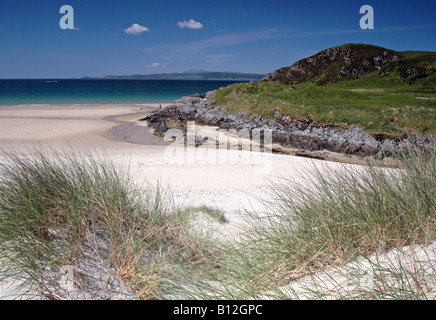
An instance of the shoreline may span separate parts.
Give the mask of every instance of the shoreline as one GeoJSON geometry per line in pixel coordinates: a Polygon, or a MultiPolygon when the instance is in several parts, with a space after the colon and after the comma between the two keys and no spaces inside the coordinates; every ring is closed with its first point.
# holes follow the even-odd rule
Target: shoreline
{"type": "Polygon", "coordinates": [[[78,108],[82,108],[84,107],[89,108],[93,108],[128,107],[159,107],[159,105],[166,106],[172,104],[172,102],[155,102],[151,103],[116,103],[112,104],[106,103],[86,103],[78,104],[74,103],[56,104],[22,104],[4,105],[0,105],[0,109],[17,108],[72,108],[70,107],[78,108]]]}
{"type": "MultiPolygon", "coordinates": [[[[196,154],[195,162],[172,163],[166,154],[166,145],[133,143],[138,136],[134,135],[136,127],[144,128],[142,138],[147,131],[150,139],[155,138],[151,130],[139,119],[158,106],[137,107],[127,106],[100,106],[75,107],[69,106],[17,108],[0,109],[0,151],[11,147],[21,155],[28,155],[34,142],[38,142],[50,152],[54,149],[68,152],[71,145],[75,151],[90,151],[97,156],[106,156],[123,171],[130,172],[134,184],[139,187],[160,185],[163,190],[169,189],[169,201],[177,208],[208,206],[222,211],[226,219],[225,223],[209,226],[201,215],[196,218],[195,223],[221,241],[236,239],[243,236],[250,224],[250,213],[256,213],[261,218],[268,218],[269,209],[266,205],[271,201],[271,187],[285,184],[300,186],[307,186],[313,181],[307,180],[308,174],[328,175],[337,170],[345,170],[358,174],[365,169],[362,165],[333,162],[276,153],[272,154],[241,150],[217,150],[220,156],[229,157],[234,156],[237,163],[209,164],[210,155],[206,152],[196,154]],[[244,158],[259,157],[262,161],[264,156],[269,156],[270,172],[255,174],[256,165],[244,163],[244,158]],[[125,137],[122,135],[130,132],[133,134],[125,137]]],[[[21,292],[15,285],[20,283],[12,279],[0,282],[0,298],[12,299],[21,292]]],[[[4,159],[4,155],[0,155],[0,164],[4,159]]]]}
{"type": "Polygon", "coordinates": [[[205,149],[197,147],[194,160],[184,156],[181,162],[171,155],[166,154],[168,143],[153,135],[152,129],[139,120],[160,104],[140,108],[128,106],[84,106],[79,108],[68,106],[20,108],[0,108],[0,150],[14,150],[24,155],[32,152],[32,146],[37,144],[51,151],[59,150],[64,151],[72,147],[79,151],[89,150],[108,155],[124,169],[133,171],[137,184],[152,183],[160,183],[171,188],[176,205],[208,205],[221,208],[231,216],[237,216],[235,224],[239,223],[240,213],[247,209],[260,211],[264,209],[259,199],[266,197],[266,192],[272,182],[280,182],[284,176],[301,183],[305,183],[301,173],[346,168],[358,171],[363,168],[362,163],[353,163],[331,159],[322,160],[288,154],[270,153],[242,150],[214,149],[213,159],[228,159],[223,162],[211,161],[211,154],[205,149]],[[146,130],[135,130],[139,128],[146,130]]]}
{"type": "MultiPolygon", "coordinates": [[[[143,121],[144,117],[149,116],[160,107],[164,108],[174,103],[155,103],[145,104],[100,104],[32,106],[32,107],[19,105],[4,107],[0,107],[0,148],[17,146],[22,147],[36,142],[58,147],[66,143],[81,146],[85,144],[94,146],[99,145],[109,149],[122,150],[149,147],[164,147],[170,144],[154,134],[154,128],[143,121]],[[14,129],[19,126],[26,129],[17,131],[14,129]]],[[[275,156],[296,157],[305,159],[347,164],[366,165],[367,161],[363,158],[356,156],[343,154],[325,150],[311,151],[290,147],[286,147],[273,143],[272,152],[275,156]]],[[[197,128],[218,129],[215,126],[196,124],[197,128]]],[[[378,165],[385,166],[393,165],[381,159],[378,165]]]]}
{"type": "Polygon", "coordinates": [[[218,150],[223,157],[236,159],[235,163],[211,164],[207,152],[198,154],[198,158],[194,162],[172,163],[164,153],[168,144],[153,135],[152,130],[139,121],[148,112],[160,105],[156,104],[141,108],[128,106],[83,106],[78,108],[69,106],[17,108],[0,108],[0,149],[7,150],[12,149],[23,154],[28,154],[35,143],[54,150],[64,150],[69,147],[107,152],[113,159],[122,163],[125,168],[132,170],[138,183],[161,181],[165,185],[171,186],[177,203],[187,205],[197,205],[206,204],[223,208],[229,212],[243,210],[253,202],[253,206],[262,209],[255,198],[262,195],[269,183],[284,175],[299,178],[301,170],[312,170],[316,167],[322,168],[327,164],[336,168],[352,165],[281,154],[271,154],[271,171],[265,174],[253,175],[254,169],[259,166],[248,164],[243,159],[262,158],[263,153],[233,150],[218,150]],[[138,136],[133,129],[140,126],[145,129],[138,136]],[[137,139],[145,139],[139,143],[137,139]]]}
{"type": "Polygon", "coordinates": [[[127,116],[136,117],[135,115],[140,114],[144,115],[163,104],[150,104],[132,105],[128,104],[118,105],[70,105],[40,106],[28,107],[22,106],[0,107],[0,147],[21,146],[37,142],[50,145],[61,145],[67,142],[75,144],[81,144],[85,143],[94,144],[100,144],[106,147],[115,147],[115,143],[123,142],[123,139],[108,139],[105,134],[117,125],[115,118],[122,116],[127,116]]]}
{"type": "MultiPolygon", "coordinates": [[[[296,181],[301,180],[301,172],[317,168],[322,170],[327,162],[318,160],[279,154],[271,154],[267,164],[271,166],[269,172],[262,174],[253,174],[257,168],[262,168],[263,165],[247,164],[253,157],[262,159],[262,153],[234,150],[219,150],[219,155],[227,159],[234,158],[237,162],[211,165],[208,153],[199,153],[194,162],[172,163],[165,153],[168,144],[152,143],[161,140],[153,135],[152,130],[139,121],[148,112],[159,106],[158,104],[142,108],[127,106],[84,106],[79,108],[69,106],[17,108],[0,108],[0,150],[13,150],[24,155],[32,153],[32,146],[36,143],[51,152],[58,150],[64,151],[72,147],[79,151],[86,150],[108,155],[113,161],[120,164],[120,169],[132,171],[137,185],[158,183],[170,188],[176,205],[185,206],[209,205],[224,210],[229,219],[228,228],[233,231],[243,222],[245,210],[264,210],[260,199],[265,197],[271,181],[280,181],[282,176],[289,176],[296,181]],[[134,135],[133,126],[141,126],[146,129],[138,136],[134,135]],[[148,137],[148,144],[137,144],[134,139],[148,137]]],[[[337,168],[346,164],[328,162],[329,166],[337,168]]]]}

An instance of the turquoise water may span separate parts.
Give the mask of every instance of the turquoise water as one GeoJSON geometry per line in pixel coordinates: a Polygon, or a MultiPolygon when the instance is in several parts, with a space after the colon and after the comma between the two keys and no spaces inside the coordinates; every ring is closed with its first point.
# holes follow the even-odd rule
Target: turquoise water
{"type": "Polygon", "coordinates": [[[184,96],[189,94],[202,93],[228,85],[236,82],[230,81],[207,81],[185,80],[97,80],[54,79],[52,80],[42,79],[40,80],[33,79],[29,80],[0,80],[0,106],[7,106],[22,105],[31,106],[46,105],[69,104],[128,104],[161,103],[171,102],[184,96]]]}

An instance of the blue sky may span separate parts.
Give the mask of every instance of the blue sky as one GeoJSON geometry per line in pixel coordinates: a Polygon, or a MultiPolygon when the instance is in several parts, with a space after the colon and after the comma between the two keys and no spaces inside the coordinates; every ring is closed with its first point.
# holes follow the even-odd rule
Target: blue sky
{"type": "Polygon", "coordinates": [[[0,78],[68,78],[72,77],[180,72],[193,69],[213,71],[234,71],[260,73],[267,73],[327,48],[345,43],[368,43],[396,50],[415,50],[436,51],[436,0],[379,0],[375,1],[359,0],[320,1],[308,0],[262,0],[167,1],[127,0],[123,1],[101,0],[2,0],[0,4],[0,78]],[[358,24],[362,15],[358,11],[362,5],[370,5],[374,8],[375,30],[361,30],[358,24]],[[58,12],[62,5],[71,5],[74,10],[74,30],[62,30],[58,23],[63,15],[58,12]],[[143,30],[136,35],[128,30],[143,30]]]}

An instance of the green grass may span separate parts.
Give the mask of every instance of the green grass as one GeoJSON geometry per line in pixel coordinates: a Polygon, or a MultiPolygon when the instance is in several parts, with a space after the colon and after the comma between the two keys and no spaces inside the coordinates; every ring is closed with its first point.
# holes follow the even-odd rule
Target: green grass
{"type": "Polygon", "coordinates": [[[316,79],[311,82],[302,83],[291,86],[275,82],[261,81],[250,83],[239,83],[217,90],[212,106],[227,105],[230,112],[245,112],[249,114],[256,114],[267,118],[274,119],[271,111],[276,109],[282,114],[289,114],[294,116],[298,119],[309,119],[327,125],[335,125],[344,127],[357,126],[371,134],[381,134],[399,136],[406,130],[425,135],[436,134],[436,100],[430,100],[436,96],[436,75],[417,81],[413,84],[404,84],[398,76],[388,75],[381,77],[376,74],[371,74],[360,79],[351,81],[345,80],[325,86],[315,86],[316,79]]]}
{"type": "Polygon", "coordinates": [[[220,223],[225,223],[227,220],[224,211],[218,208],[205,205],[200,205],[202,206],[193,206],[185,208],[184,210],[186,214],[190,214],[201,213],[206,214],[220,223]]]}
{"type": "Polygon", "coordinates": [[[165,134],[164,132],[153,132],[153,136],[154,135],[160,138],[164,138],[165,134]]]}

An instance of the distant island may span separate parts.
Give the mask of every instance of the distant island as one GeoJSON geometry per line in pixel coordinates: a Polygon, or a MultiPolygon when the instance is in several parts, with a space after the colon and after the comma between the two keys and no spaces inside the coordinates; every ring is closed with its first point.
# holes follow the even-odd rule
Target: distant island
{"type": "Polygon", "coordinates": [[[103,77],[85,77],[81,79],[133,79],[156,80],[224,80],[247,81],[256,81],[262,79],[266,74],[245,73],[237,72],[215,72],[199,70],[191,70],[181,73],[170,73],[152,74],[142,75],[138,74],[128,75],[106,75],[103,77]]]}

